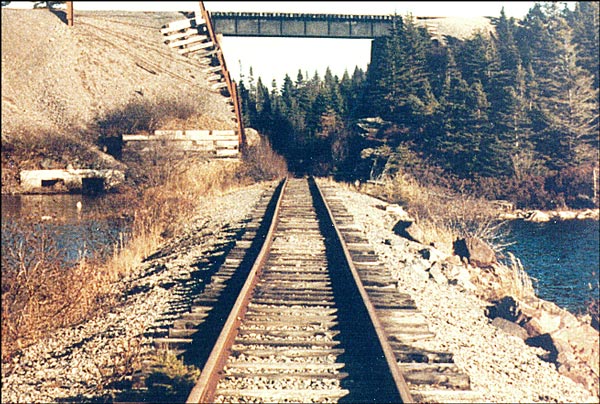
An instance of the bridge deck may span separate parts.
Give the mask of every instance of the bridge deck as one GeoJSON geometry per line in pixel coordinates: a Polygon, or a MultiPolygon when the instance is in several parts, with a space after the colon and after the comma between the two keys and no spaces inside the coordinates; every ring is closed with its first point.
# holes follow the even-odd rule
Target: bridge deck
{"type": "Polygon", "coordinates": [[[394,16],[378,15],[356,15],[322,14],[282,13],[224,12],[211,12],[211,18],[215,27],[215,31],[226,36],[284,37],[356,38],[361,39],[369,39],[389,35],[389,31],[394,22],[394,16]]]}

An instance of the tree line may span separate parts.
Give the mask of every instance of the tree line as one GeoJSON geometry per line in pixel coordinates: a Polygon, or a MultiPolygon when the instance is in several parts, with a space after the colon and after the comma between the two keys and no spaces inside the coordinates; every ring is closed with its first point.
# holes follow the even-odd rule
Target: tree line
{"type": "Polygon", "coordinates": [[[597,206],[599,71],[599,2],[581,2],[571,9],[556,2],[536,3],[522,20],[507,18],[503,10],[492,22],[494,28],[491,33],[477,32],[463,40],[447,36],[442,44],[410,17],[395,16],[390,36],[373,39],[370,63],[366,72],[357,67],[351,75],[346,71],[341,79],[328,69],[322,79],[316,72],[311,78],[299,71],[294,81],[287,74],[280,88],[274,80],[269,89],[259,77],[255,82],[251,69],[248,81],[241,80],[239,86],[245,124],[268,136],[274,148],[288,159],[291,168],[319,175],[333,174],[345,179],[372,179],[401,172],[415,174],[419,178],[456,189],[469,190],[493,199],[508,199],[522,206],[547,208],[597,206]]]}

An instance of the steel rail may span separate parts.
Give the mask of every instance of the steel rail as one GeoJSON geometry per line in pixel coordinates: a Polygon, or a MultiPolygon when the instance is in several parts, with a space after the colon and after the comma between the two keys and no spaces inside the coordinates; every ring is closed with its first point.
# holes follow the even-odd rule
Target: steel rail
{"type": "MultiPolygon", "coordinates": [[[[214,401],[214,396],[220,378],[219,374],[227,363],[233,341],[236,337],[255,287],[259,280],[263,267],[269,256],[274,236],[280,218],[281,208],[288,180],[285,180],[275,208],[270,226],[263,245],[229,316],[221,333],[214,346],[198,381],[188,396],[187,403],[205,403],[214,401]]],[[[395,356],[387,340],[387,336],[364,287],[359,277],[348,248],[345,243],[342,235],[336,224],[333,214],[316,182],[311,178],[308,184],[316,189],[317,203],[324,207],[328,220],[332,225],[338,245],[343,252],[343,257],[351,274],[378,339],[378,343],[385,357],[386,365],[390,372],[397,393],[403,403],[414,403],[406,382],[397,364],[395,356]]]]}
{"type": "Polygon", "coordinates": [[[287,183],[287,179],[285,179],[273,215],[273,219],[269,227],[264,243],[248,276],[248,278],[241,291],[236,301],[220,335],[201,373],[201,377],[191,391],[187,399],[186,403],[206,403],[214,401],[213,396],[219,379],[217,374],[224,367],[229,355],[229,348],[236,335],[242,319],[246,311],[254,287],[258,281],[260,274],[269,254],[273,240],[273,235],[277,227],[281,206],[287,183]]]}
{"type": "Polygon", "coordinates": [[[387,364],[391,372],[399,394],[403,403],[414,403],[414,402],[407,383],[402,374],[397,364],[395,356],[389,343],[383,326],[377,316],[375,308],[371,302],[354,265],[352,257],[341,233],[336,223],[332,212],[321,190],[312,177],[310,180],[313,184],[329,216],[331,223],[344,254],[350,271],[361,296],[362,300],[366,307],[369,316],[378,337],[380,345],[384,353],[387,364]]]}

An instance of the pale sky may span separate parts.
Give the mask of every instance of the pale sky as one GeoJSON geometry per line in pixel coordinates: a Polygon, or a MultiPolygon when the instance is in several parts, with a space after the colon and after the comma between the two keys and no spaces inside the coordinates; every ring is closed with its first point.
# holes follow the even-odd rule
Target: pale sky
{"type": "MultiPolygon", "coordinates": [[[[322,78],[327,66],[331,68],[333,74],[341,77],[346,69],[351,75],[357,65],[365,71],[370,57],[371,40],[362,39],[260,38],[224,37],[221,43],[228,67],[234,80],[239,81],[240,74],[247,76],[251,66],[256,79],[261,77],[265,85],[270,86],[274,78],[280,87],[287,72],[294,81],[299,69],[313,76],[316,70],[322,78]]],[[[389,15],[395,13],[401,15],[411,14],[415,16],[499,16],[503,6],[508,17],[522,18],[535,3],[528,1],[447,1],[437,2],[415,1],[305,1],[204,1],[207,11],[324,13],[389,15]]],[[[111,1],[102,2],[90,1],[74,1],[74,10],[120,10],[143,11],[194,11],[198,9],[198,1],[145,1],[141,2],[111,1]]],[[[32,2],[12,2],[13,5],[32,2]]]]}

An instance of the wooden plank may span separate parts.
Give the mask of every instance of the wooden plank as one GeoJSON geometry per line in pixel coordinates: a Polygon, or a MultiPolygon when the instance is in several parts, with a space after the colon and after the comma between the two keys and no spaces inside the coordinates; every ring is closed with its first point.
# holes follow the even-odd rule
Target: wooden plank
{"type": "Polygon", "coordinates": [[[206,42],[197,45],[182,49],[178,49],[178,53],[183,55],[197,51],[209,48],[215,45],[214,44],[213,42],[206,42]]]}
{"type": "Polygon", "coordinates": [[[175,31],[183,30],[184,29],[193,27],[207,23],[204,19],[196,17],[195,18],[180,20],[169,23],[167,26],[161,29],[161,33],[166,34],[175,31]]]}
{"type": "Polygon", "coordinates": [[[325,333],[321,331],[319,330],[274,330],[252,329],[241,327],[239,331],[238,336],[243,335],[251,335],[260,333],[262,337],[263,336],[268,336],[277,338],[296,337],[310,338],[314,338],[317,333],[322,336],[325,334],[329,337],[332,337],[339,334],[341,332],[338,330],[332,330],[325,333]]]}
{"type": "Polygon", "coordinates": [[[248,358],[253,356],[258,357],[291,357],[295,358],[318,357],[326,357],[330,355],[338,356],[344,354],[345,350],[341,348],[318,349],[320,350],[301,348],[275,349],[261,348],[253,349],[249,349],[245,346],[232,345],[231,352],[237,352],[244,353],[248,358]]]}
{"type": "Polygon", "coordinates": [[[211,82],[212,81],[219,81],[223,79],[223,76],[220,74],[214,74],[207,77],[207,81],[211,82]]]}
{"type": "Polygon", "coordinates": [[[222,66],[218,65],[219,66],[212,66],[202,70],[204,71],[202,72],[207,73],[211,73],[218,72],[222,71],[222,66]]]}
{"type": "Polygon", "coordinates": [[[306,327],[310,326],[333,327],[338,324],[337,321],[327,320],[320,320],[304,319],[301,324],[296,320],[288,319],[290,320],[280,320],[264,319],[256,318],[258,319],[249,318],[245,320],[245,326],[250,327],[250,326],[263,327],[272,327],[270,328],[280,327],[301,326],[306,327]]]}
{"type": "Polygon", "coordinates": [[[165,36],[163,39],[165,42],[169,42],[173,41],[193,35],[198,35],[199,33],[197,29],[195,28],[189,28],[184,31],[165,36]]]}
{"type": "Polygon", "coordinates": [[[235,345],[260,346],[265,347],[269,346],[286,347],[310,347],[312,350],[316,347],[326,347],[328,348],[340,345],[340,341],[311,340],[291,339],[281,339],[277,340],[273,339],[244,338],[238,336],[235,340],[235,345]]]}
{"type": "Polygon", "coordinates": [[[470,387],[470,381],[467,375],[460,373],[460,374],[437,372],[430,372],[425,371],[421,372],[416,372],[412,373],[408,372],[402,372],[407,382],[414,384],[420,384],[444,386],[457,389],[468,390],[470,387]]]}
{"type": "Polygon", "coordinates": [[[422,389],[424,390],[416,389],[410,389],[416,402],[425,402],[432,403],[430,402],[443,403],[479,403],[483,402],[481,393],[471,390],[455,390],[436,388],[438,389],[429,389],[422,389]]]}
{"type": "Polygon", "coordinates": [[[305,370],[322,372],[339,370],[346,365],[343,363],[298,363],[290,362],[286,363],[274,362],[235,362],[227,365],[227,369],[251,370],[256,369],[267,369],[273,371],[284,371],[305,370]]]}
{"type": "Polygon", "coordinates": [[[185,133],[189,136],[200,136],[206,134],[208,131],[208,135],[212,137],[219,138],[228,139],[226,138],[230,137],[234,138],[237,135],[234,130],[214,130],[210,131],[200,130],[186,130],[185,133]]]}
{"type": "Polygon", "coordinates": [[[238,147],[239,146],[239,142],[236,138],[236,140],[216,140],[215,143],[215,147],[220,148],[231,148],[233,149],[238,147]]]}
{"type": "Polygon", "coordinates": [[[220,83],[216,83],[212,85],[211,84],[211,89],[215,90],[226,87],[228,86],[226,82],[218,82],[220,83]]]}
{"type": "Polygon", "coordinates": [[[229,135],[237,135],[235,131],[236,130],[213,130],[211,134],[215,136],[220,135],[224,136],[229,135]]]}
{"type": "Polygon", "coordinates": [[[303,372],[273,372],[257,370],[252,370],[252,373],[237,372],[225,370],[222,380],[227,380],[252,377],[251,378],[259,377],[268,378],[269,380],[284,379],[335,379],[340,380],[348,377],[348,373],[342,372],[333,373],[323,372],[311,372],[307,371],[303,372]]]}
{"type": "Polygon", "coordinates": [[[239,154],[239,151],[237,150],[223,149],[217,149],[216,151],[216,155],[220,157],[226,157],[235,156],[239,154]]]}
{"type": "MultiPolygon", "coordinates": [[[[248,313],[253,313],[256,311],[260,311],[260,313],[275,313],[283,315],[290,313],[298,313],[298,308],[280,307],[274,307],[270,306],[258,305],[254,303],[250,303],[248,307],[248,313]]],[[[314,313],[310,315],[327,316],[332,315],[338,312],[338,308],[331,308],[327,309],[323,308],[303,308],[302,311],[303,315],[307,315],[307,313],[314,313]]]]}
{"type": "Polygon", "coordinates": [[[175,41],[168,43],[168,47],[174,48],[178,47],[185,46],[199,42],[208,40],[208,37],[204,35],[194,35],[194,36],[181,40],[175,41]]]}
{"type": "MultiPolygon", "coordinates": [[[[237,398],[241,399],[246,398],[255,399],[259,399],[263,402],[325,402],[326,399],[333,400],[339,399],[349,394],[349,391],[345,389],[333,390],[295,389],[235,389],[218,389],[215,393],[214,397],[222,396],[226,398],[237,398]]],[[[247,402],[243,400],[238,402],[247,402]]]]}

